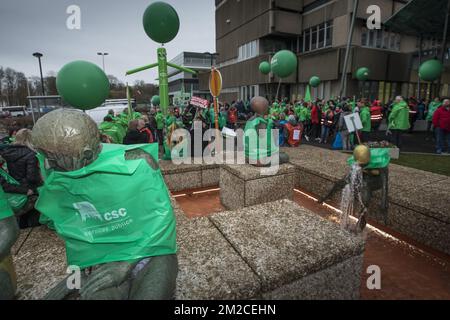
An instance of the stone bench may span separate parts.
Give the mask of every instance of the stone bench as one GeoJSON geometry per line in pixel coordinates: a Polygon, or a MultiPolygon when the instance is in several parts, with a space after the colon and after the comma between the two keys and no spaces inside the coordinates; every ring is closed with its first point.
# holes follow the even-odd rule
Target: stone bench
{"type": "Polygon", "coordinates": [[[219,174],[220,165],[190,164],[185,164],[177,165],[169,161],[160,161],[160,165],[163,176],[167,186],[170,191],[175,192],[192,189],[212,187],[218,186],[220,173],[219,174]]]}
{"type": "MultiPolygon", "coordinates": [[[[361,240],[340,229],[335,225],[287,200],[282,200],[236,211],[219,213],[209,218],[188,219],[177,204],[173,202],[174,209],[177,219],[177,236],[179,269],[175,299],[227,299],[353,299],[358,298],[361,272],[363,244],[361,240]]],[[[54,232],[44,227],[39,227],[32,230],[24,230],[13,249],[13,255],[18,277],[18,299],[42,299],[50,288],[66,276],[66,262],[64,245],[54,232]]]]}
{"type": "MultiPolygon", "coordinates": [[[[379,206],[381,195],[380,191],[375,192],[372,203],[369,209],[369,217],[377,222],[405,235],[418,242],[450,255],[450,192],[450,177],[392,164],[389,167],[389,208],[387,215],[379,206]]],[[[290,162],[296,167],[295,186],[318,197],[324,197],[332,187],[334,183],[345,176],[349,169],[346,163],[349,155],[334,151],[327,150],[309,146],[303,146],[299,148],[282,150],[290,154],[290,162]]],[[[342,192],[337,192],[331,200],[338,205],[342,192]]]]}
{"type": "Polygon", "coordinates": [[[363,259],[364,243],[362,239],[340,229],[338,225],[330,222],[288,200],[278,201],[241,209],[235,211],[218,213],[209,218],[257,275],[261,282],[261,290],[257,298],[270,299],[359,299],[359,294],[363,259]]]}
{"type": "MultiPolygon", "coordinates": [[[[257,295],[260,290],[260,281],[251,269],[216,228],[209,219],[205,218],[189,220],[173,199],[174,212],[177,218],[177,237],[179,269],[176,292],[176,299],[249,299],[257,295]]],[[[66,263],[64,242],[54,233],[45,226],[20,231],[21,235],[13,248],[12,252],[18,280],[17,298],[27,300],[42,299],[49,290],[66,276],[66,263]]]]}
{"type": "Polygon", "coordinates": [[[223,165],[220,170],[220,196],[222,204],[225,208],[231,210],[283,199],[291,199],[294,185],[295,169],[293,165],[285,164],[280,166],[276,174],[270,175],[264,175],[264,168],[259,168],[249,165],[223,165]]]}
{"type": "Polygon", "coordinates": [[[187,219],[181,210],[177,208],[177,227],[178,251],[179,270],[177,282],[176,299],[181,300],[217,300],[250,299],[256,296],[260,291],[260,283],[258,278],[251,269],[208,218],[187,219]]]}

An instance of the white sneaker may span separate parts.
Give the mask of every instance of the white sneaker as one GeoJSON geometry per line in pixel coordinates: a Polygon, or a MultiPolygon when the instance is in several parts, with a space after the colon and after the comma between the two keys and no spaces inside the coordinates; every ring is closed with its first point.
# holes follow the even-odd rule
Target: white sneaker
{"type": "Polygon", "coordinates": [[[309,137],[305,135],[305,138],[308,143],[310,140],[310,138],[309,137]]]}

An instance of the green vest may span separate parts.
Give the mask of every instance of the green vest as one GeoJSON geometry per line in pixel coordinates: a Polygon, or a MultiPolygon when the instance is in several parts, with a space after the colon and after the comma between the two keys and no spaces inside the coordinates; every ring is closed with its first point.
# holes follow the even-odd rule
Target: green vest
{"type": "Polygon", "coordinates": [[[426,119],[426,120],[431,122],[433,119],[433,118],[435,111],[443,104],[440,102],[436,102],[434,101],[430,103],[427,114],[426,119]]]}
{"type": "Polygon", "coordinates": [[[409,116],[409,111],[410,111],[409,107],[406,102],[402,101],[402,102],[395,104],[390,114],[388,119],[389,125],[389,129],[404,130],[406,130],[410,128],[409,116]]]}
{"type": "Polygon", "coordinates": [[[363,127],[362,131],[365,132],[370,132],[371,130],[371,113],[369,108],[367,107],[363,107],[360,112],[360,116],[363,127]]]}
{"type": "Polygon", "coordinates": [[[119,124],[112,122],[102,122],[99,126],[99,131],[103,134],[109,136],[114,144],[122,144],[124,136],[123,134],[124,132],[123,127],[119,124]]]}
{"type": "Polygon", "coordinates": [[[162,130],[164,127],[164,114],[163,116],[162,112],[158,112],[155,117],[155,119],[157,124],[157,128],[158,130],[162,130]]]}
{"type": "Polygon", "coordinates": [[[245,148],[245,157],[254,160],[258,160],[263,159],[272,155],[278,153],[279,150],[272,135],[271,131],[274,127],[273,121],[270,119],[266,120],[260,117],[255,118],[255,119],[247,121],[246,126],[244,130],[245,148]],[[266,137],[262,136],[261,137],[257,131],[257,128],[260,123],[265,123],[267,127],[267,133],[266,137]]]}
{"type": "Polygon", "coordinates": [[[0,185],[0,220],[2,220],[13,216],[14,214],[10,206],[7,198],[2,187],[0,185]]]}
{"type": "Polygon", "coordinates": [[[176,253],[176,224],[167,188],[160,171],[152,169],[145,159],[125,160],[125,151],[140,149],[152,155],[154,159],[158,159],[158,144],[126,146],[104,144],[103,149],[97,160],[91,164],[79,170],[70,172],[59,172],[51,170],[45,173],[46,178],[44,186],[40,190],[40,195],[35,208],[42,213],[40,222],[54,228],[65,241],[68,264],[82,268],[115,261],[132,261],[153,256],[167,255],[176,253]]]}

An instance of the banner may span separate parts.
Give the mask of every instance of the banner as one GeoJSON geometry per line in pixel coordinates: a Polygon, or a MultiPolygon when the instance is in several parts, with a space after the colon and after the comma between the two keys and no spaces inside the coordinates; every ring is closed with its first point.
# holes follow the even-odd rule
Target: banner
{"type": "Polygon", "coordinates": [[[191,99],[190,104],[192,104],[194,106],[204,108],[208,108],[209,105],[209,101],[195,96],[194,95],[191,99]]]}

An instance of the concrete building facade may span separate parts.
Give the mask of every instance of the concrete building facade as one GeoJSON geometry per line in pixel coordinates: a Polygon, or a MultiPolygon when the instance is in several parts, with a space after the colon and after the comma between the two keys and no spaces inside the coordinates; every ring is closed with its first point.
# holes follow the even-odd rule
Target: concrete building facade
{"type": "MultiPolygon", "coordinates": [[[[281,81],[279,97],[287,97],[292,100],[303,97],[307,83],[312,76],[319,76],[323,82],[312,92],[314,96],[328,99],[339,95],[347,42],[353,11],[353,0],[215,0],[216,8],[216,49],[218,54],[217,63],[223,78],[223,91],[220,99],[229,102],[240,99],[248,99],[256,95],[262,95],[272,99],[276,94],[280,80],[272,73],[266,76],[259,72],[258,67],[262,61],[269,61],[278,50],[287,49],[296,53],[298,57],[298,71],[290,77],[281,81]]],[[[400,10],[409,1],[401,0],[360,0],[359,4],[347,70],[347,96],[362,96],[387,101],[397,95],[429,97],[432,90],[432,83],[421,83],[419,89],[417,72],[419,64],[418,54],[419,46],[418,37],[399,34],[390,31],[383,26],[378,30],[367,29],[367,18],[371,15],[366,11],[370,5],[377,5],[381,10],[381,21],[383,22],[400,10]],[[371,71],[370,80],[362,83],[353,76],[359,67],[368,67],[371,71]]],[[[438,51],[441,42],[434,39],[424,39],[422,47],[422,60],[434,57],[438,51]]],[[[444,73],[441,95],[449,95],[450,74],[444,73]]],[[[207,90],[209,73],[200,74],[200,89],[207,90]]],[[[444,64],[449,65],[448,53],[444,64]]]]}
{"type": "MultiPolygon", "coordinates": [[[[173,101],[174,98],[178,97],[184,93],[190,97],[191,95],[206,98],[209,94],[208,88],[201,90],[199,86],[199,78],[187,72],[183,72],[168,66],[169,86],[169,98],[173,101]]],[[[200,73],[210,70],[215,61],[215,57],[207,53],[189,52],[182,52],[169,62],[177,65],[191,69],[200,73]]]]}

